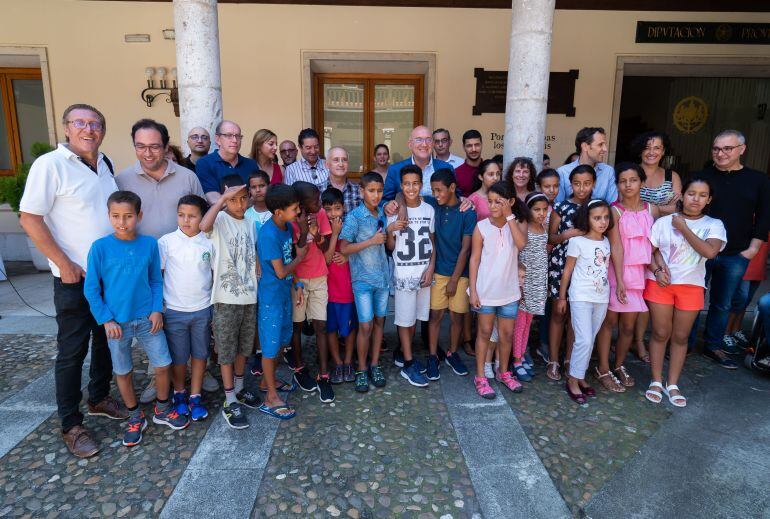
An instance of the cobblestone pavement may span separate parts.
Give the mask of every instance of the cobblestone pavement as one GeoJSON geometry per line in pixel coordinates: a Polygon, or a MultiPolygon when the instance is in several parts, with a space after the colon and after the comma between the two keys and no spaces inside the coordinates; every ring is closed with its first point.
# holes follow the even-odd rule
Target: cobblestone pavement
{"type": "MultiPolygon", "coordinates": [[[[631,355],[625,366],[636,380],[636,386],[621,394],[615,394],[604,391],[594,377],[588,375],[586,380],[597,390],[598,396],[582,406],[573,403],[565,393],[564,382],[553,382],[545,376],[545,366],[538,363],[536,376],[532,382],[524,384],[524,392],[520,394],[504,393],[529,439],[573,514],[580,518],[583,508],[591,498],[618,469],[633,456],[670,416],[672,409],[668,404],[653,405],[643,397],[649,381],[649,371],[646,365],[631,355]]],[[[698,355],[692,355],[686,360],[685,375],[688,381],[687,390],[691,391],[715,367],[698,355]]],[[[593,362],[588,371],[593,372],[593,362]]]]}
{"type": "MultiPolygon", "coordinates": [[[[334,385],[336,400],[333,404],[322,404],[316,394],[303,393],[299,388],[289,399],[297,408],[297,418],[282,423],[279,428],[252,517],[324,517],[373,518],[392,517],[439,518],[480,517],[480,509],[437,382],[426,389],[412,387],[401,378],[391,362],[392,354],[384,353],[381,360],[388,379],[387,386],[362,395],[354,392],[352,384],[334,385]]],[[[308,340],[304,349],[307,362],[316,350],[308,340]]],[[[395,344],[395,335],[387,334],[388,343],[395,344]]],[[[308,362],[312,373],[316,372],[312,362],[308,362]]]]}
{"type": "Polygon", "coordinates": [[[18,391],[53,367],[53,360],[56,354],[56,337],[45,335],[2,334],[0,338],[0,403],[18,391]]]}
{"type": "MultiPolygon", "coordinates": [[[[184,431],[175,431],[150,423],[140,446],[128,449],[121,444],[125,423],[97,417],[86,417],[85,424],[101,447],[101,452],[93,458],[80,460],[70,455],[60,438],[59,422],[55,413],[0,460],[0,517],[93,517],[112,516],[136,518],[157,516],[177,483],[211,421],[193,423],[184,431]]],[[[146,383],[145,365],[139,361],[141,353],[134,348],[135,386],[139,392],[146,383]]],[[[208,394],[207,403],[210,414],[218,413],[222,394],[214,396],[208,394]]],[[[153,406],[144,406],[149,417],[153,406]]],[[[118,395],[117,390],[113,387],[113,395],[118,395]]]]}

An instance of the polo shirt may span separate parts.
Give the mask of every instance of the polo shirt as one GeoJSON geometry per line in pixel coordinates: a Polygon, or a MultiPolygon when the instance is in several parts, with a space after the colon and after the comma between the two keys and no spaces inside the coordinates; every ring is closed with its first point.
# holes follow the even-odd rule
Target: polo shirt
{"type": "Polygon", "coordinates": [[[329,172],[323,159],[319,158],[315,165],[311,165],[304,157],[301,157],[286,168],[284,179],[284,184],[291,185],[298,181],[305,181],[313,184],[321,190],[328,180],[329,176],[329,172]]]}
{"type": "Polygon", "coordinates": [[[187,236],[182,230],[178,229],[161,237],[158,241],[158,246],[160,257],[160,266],[163,271],[163,296],[166,307],[173,310],[183,312],[195,312],[206,308],[210,306],[212,283],[212,265],[211,261],[214,254],[213,243],[201,231],[195,236],[187,236]]]}
{"type": "MultiPolygon", "coordinates": [[[[56,149],[37,158],[31,167],[20,204],[20,211],[31,214],[42,216],[56,243],[68,258],[85,270],[87,266],[88,251],[95,240],[110,234],[113,230],[108,217],[107,200],[117,187],[103,154],[99,153],[96,173],[85,164],[62,142],[56,149]]],[[[60,277],[59,269],[49,258],[49,263],[53,276],[60,277]]]]}
{"type": "MultiPolygon", "coordinates": [[[[606,163],[599,163],[594,166],[597,176],[595,185],[591,197],[594,199],[602,199],[611,204],[618,200],[618,195],[614,168],[606,163]]],[[[562,202],[572,196],[573,191],[569,180],[569,176],[573,169],[580,165],[579,158],[573,162],[562,166],[557,169],[560,179],[559,190],[554,202],[562,202]]]]}
{"type": "Polygon", "coordinates": [[[720,254],[726,256],[735,255],[748,248],[752,239],[767,240],[770,227],[770,180],[765,173],[744,166],[739,170],[727,172],[712,167],[702,170],[695,176],[708,180],[712,189],[712,201],[709,207],[709,216],[721,220],[727,230],[727,244],[720,254]]]}
{"type": "Polygon", "coordinates": [[[455,174],[457,181],[457,186],[460,190],[463,196],[467,197],[474,192],[473,187],[479,168],[478,166],[472,166],[464,162],[460,166],[456,167],[455,174]]]}
{"type": "MultiPolygon", "coordinates": [[[[434,208],[436,249],[436,260],[435,273],[444,276],[452,276],[461,250],[464,236],[472,236],[476,225],[476,213],[472,210],[461,212],[459,202],[452,206],[438,205],[433,198],[425,199],[434,208]]],[[[469,277],[469,272],[468,260],[461,277],[469,277]]]]}
{"type": "Polygon", "coordinates": [[[178,227],[177,220],[177,210],[179,199],[183,196],[193,194],[204,197],[203,190],[195,174],[190,170],[167,159],[167,167],[159,181],[146,174],[138,161],[133,165],[121,171],[115,178],[116,183],[120,190],[127,190],[135,193],[142,199],[142,210],[143,216],[137,227],[137,233],[145,235],[150,235],[157,239],[164,235],[174,231],[178,227]]]}
{"type": "Polygon", "coordinates": [[[244,185],[248,185],[248,179],[250,174],[260,170],[257,162],[252,159],[237,154],[237,164],[233,166],[222,158],[217,150],[197,160],[195,173],[198,177],[204,193],[214,192],[221,193],[221,182],[223,178],[229,175],[239,175],[243,181],[244,185]]]}

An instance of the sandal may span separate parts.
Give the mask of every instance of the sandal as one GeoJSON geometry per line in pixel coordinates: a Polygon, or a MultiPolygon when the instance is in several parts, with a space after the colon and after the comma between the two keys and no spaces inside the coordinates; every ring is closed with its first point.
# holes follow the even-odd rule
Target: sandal
{"type": "Polygon", "coordinates": [[[662,382],[652,381],[649,386],[645,393],[645,398],[649,401],[655,404],[661,403],[664,389],[661,383],[662,382]],[[660,391],[657,390],[653,388],[660,388],[660,391]]]}
{"type": "Polygon", "coordinates": [[[621,383],[614,375],[611,370],[603,374],[602,375],[597,366],[595,369],[595,375],[598,381],[602,386],[606,390],[616,393],[621,393],[625,392],[625,387],[621,383]]]}
{"type": "Polygon", "coordinates": [[[555,361],[548,361],[547,364],[547,377],[552,380],[557,381],[561,380],[562,376],[559,370],[559,363],[555,361]]]}
{"type": "Polygon", "coordinates": [[[491,387],[486,377],[474,377],[474,384],[477,392],[482,398],[489,399],[495,399],[496,395],[495,391],[491,387]]]}
{"type": "Polygon", "coordinates": [[[582,393],[572,393],[572,392],[567,381],[565,384],[565,389],[568,395],[572,400],[580,405],[586,404],[587,400],[585,395],[581,392],[582,393]]]}
{"type": "Polygon", "coordinates": [[[633,377],[628,373],[623,365],[620,366],[613,371],[618,374],[617,378],[624,387],[632,387],[635,385],[635,381],[633,377]]]}
{"type": "Polygon", "coordinates": [[[680,407],[681,408],[686,406],[686,398],[680,394],[676,395],[671,395],[670,392],[673,391],[680,391],[677,385],[667,385],[663,391],[668,398],[669,402],[676,407],[680,407]]]}
{"type": "Polygon", "coordinates": [[[506,386],[510,390],[515,393],[520,393],[523,391],[523,387],[519,381],[514,377],[510,371],[504,372],[497,372],[496,380],[506,386]]]}
{"type": "Polygon", "coordinates": [[[589,385],[583,386],[579,385],[580,388],[582,392],[586,397],[595,398],[597,395],[596,390],[589,385]]]}

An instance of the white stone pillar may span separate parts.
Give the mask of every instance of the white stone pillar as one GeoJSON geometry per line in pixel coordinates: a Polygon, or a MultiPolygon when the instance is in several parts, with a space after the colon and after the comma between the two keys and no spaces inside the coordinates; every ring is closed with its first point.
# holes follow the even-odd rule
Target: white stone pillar
{"type": "Polygon", "coordinates": [[[504,141],[504,165],[506,169],[516,156],[526,156],[532,158],[539,172],[541,167],[546,127],[547,103],[552,35],[552,26],[556,0],[512,0],[512,11],[504,141]]]}
{"type": "Polygon", "coordinates": [[[186,143],[189,130],[197,126],[206,128],[210,131],[213,143],[214,128],[218,122],[222,120],[222,102],[220,56],[218,25],[217,0],[173,0],[176,55],[180,110],[180,141],[183,145],[185,154],[190,153],[186,143]]]}

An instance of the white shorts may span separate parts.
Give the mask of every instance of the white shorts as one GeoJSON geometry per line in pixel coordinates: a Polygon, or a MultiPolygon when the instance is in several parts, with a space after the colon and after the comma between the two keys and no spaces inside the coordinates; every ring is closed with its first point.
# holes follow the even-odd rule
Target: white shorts
{"type": "Polygon", "coordinates": [[[428,321],[430,309],[430,296],[431,290],[429,286],[415,291],[407,291],[395,290],[395,326],[410,327],[415,325],[417,320],[428,321]]]}

